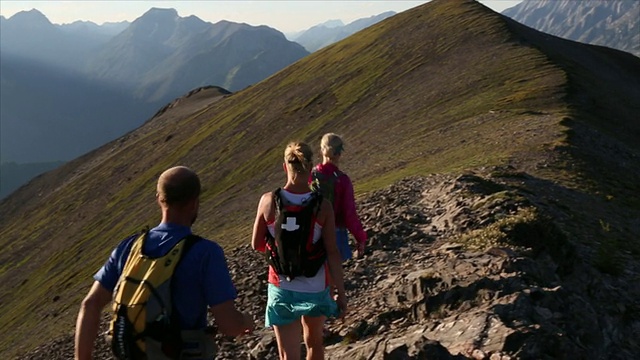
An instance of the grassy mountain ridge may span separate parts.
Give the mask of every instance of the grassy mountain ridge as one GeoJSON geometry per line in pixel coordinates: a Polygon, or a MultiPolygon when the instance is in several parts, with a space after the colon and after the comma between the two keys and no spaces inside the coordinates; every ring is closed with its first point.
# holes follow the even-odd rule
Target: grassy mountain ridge
{"type": "Polygon", "coordinates": [[[640,79],[637,59],[617,51],[570,42],[543,35],[515,23],[471,0],[435,1],[393,17],[303,59],[242,92],[221,97],[213,90],[193,94],[131,133],[38,178],[0,203],[0,240],[5,250],[0,255],[0,321],[3,325],[0,347],[3,357],[14,355],[60,334],[71,331],[80,300],[89,287],[90,278],[119,240],[142,226],[155,224],[159,220],[154,198],[156,176],[170,165],[183,164],[197,170],[203,182],[201,213],[194,231],[218,241],[227,248],[248,241],[259,195],[283,183],[280,161],[285,144],[292,139],[307,140],[316,146],[321,135],[330,130],[346,136],[346,167],[359,194],[376,189],[408,175],[451,172],[497,164],[510,164],[550,181],[594,195],[607,186],[615,195],[610,204],[612,214],[626,209],[629,217],[619,221],[620,226],[630,226],[640,207],[632,199],[638,177],[637,121],[633,117],[635,86],[640,79]],[[629,157],[621,159],[600,150],[615,144],[613,151],[629,157]],[[590,165],[606,166],[608,173],[595,176],[590,165]],[[603,67],[609,70],[603,73],[591,71],[603,67]]]}

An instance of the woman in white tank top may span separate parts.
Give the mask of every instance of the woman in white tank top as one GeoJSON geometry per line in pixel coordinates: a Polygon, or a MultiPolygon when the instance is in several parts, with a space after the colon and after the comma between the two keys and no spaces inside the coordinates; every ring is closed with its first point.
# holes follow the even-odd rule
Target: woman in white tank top
{"type": "MultiPolygon", "coordinates": [[[[347,311],[347,302],[345,294],[340,253],[336,244],[334,215],[331,203],[323,200],[316,215],[311,241],[315,243],[321,241],[326,252],[326,261],[313,276],[297,276],[292,279],[278,273],[273,266],[269,266],[268,300],[265,315],[265,323],[267,327],[273,327],[278,344],[281,359],[300,359],[299,343],[302,333],[307,349],[307,359],[324,359],[323,333],[324,321],[331,316],[344,316],[347,311]],[[329,275],[337,293],[336,301],[332,299],[329,288],[329,275]]],[[[305,143],[294,142],[289,144],[285,150],[283,167],[287,176],[287,182],[280,192],[281,199],[293,205],[300,205],[313,196],[308,187],[308,181],[313,164],[313,154],[311,148],[305,143]]],[[[275,203],[274,194],[270,192],[262,195],[255,220],[252,239],[252,248],[264,252],[267,247],[267,235],[275,236],[275,203]]]]}

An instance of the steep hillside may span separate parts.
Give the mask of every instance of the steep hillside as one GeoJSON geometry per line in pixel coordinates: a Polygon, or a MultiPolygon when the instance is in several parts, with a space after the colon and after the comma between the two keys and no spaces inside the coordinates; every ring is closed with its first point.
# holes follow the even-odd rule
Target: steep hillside
{"type": "Polygon", "coordinates": [[[535,186],[521,189],[550,197],[544,206],[561,220],[558,226],[569,234],[571,242],[586,247],[584,261],[597,260],[600,252],[603,271],[625,275],[617,266],[640,255],[638,243],[640,208],[639,118],[640,64],[637,58],[623,52],[576,43],[537,33],[470,0],[437,0],[388,19],[338,43],[321,50],[242,92],[209,100],[204,96],[196,104],[184,98],[142,127],[35,180],[0,203],[0,244],[5,249],[0,255],[0,311],[2,357],[10,357],[60,335],[71,333],[79,302],[90,285],[90,278],[119,240],[144,225],[153,225],[159,220],[154,202],[154,179],[168,166],[182,164],[198,170],[204,183],[200,215],[194,231],[217,240],[228,249],[248,242],[259,194],[283,183],[280,163],[284,144],[296,138],[316,144],[324,132],[333,131],[345,135],[348,153],[344,167],[353,178],[359,195],[378,189],[408,176],[436,173],[455,174],[467,169],[482,169],[499,164],[516,170],[503,174],[516,182],[521,171],[534,179],[535,186]]]}
{"type": "Polygon", "coordinates": [[[581,1],[565,0],[524,0],[519,4],[502,12],[515,20],[540,31],[568,39],[586,43],[605,46],[629,52],[640,57],[640,2],[633,0],[585,0],[581,1]]]}

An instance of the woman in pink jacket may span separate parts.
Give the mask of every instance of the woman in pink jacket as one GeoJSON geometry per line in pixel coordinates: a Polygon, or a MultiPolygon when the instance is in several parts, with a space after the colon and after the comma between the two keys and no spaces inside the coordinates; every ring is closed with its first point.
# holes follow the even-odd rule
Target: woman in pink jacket
{"type": "Polygon", "coordinates": [[[359,258],[363,256],[367,239],[367,235],[363,228],[356,211],[353,186],[349,176],[339,169],[339,163],[345,146],[340,136],[333,133],[326,133],[321,140],[321,150],[323,161],[314,168],[310,179],[312,188],[320,188],[327,199],[332,201],[335,215],[336,235],[336,240],[343,262],[353,257],[348,238],[348,231],[356,238],[356,257],[359,258]]]}

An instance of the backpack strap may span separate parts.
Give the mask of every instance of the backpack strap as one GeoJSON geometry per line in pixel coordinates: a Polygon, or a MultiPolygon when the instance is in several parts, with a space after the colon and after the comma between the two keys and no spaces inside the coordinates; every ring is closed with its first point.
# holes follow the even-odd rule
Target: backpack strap
{"type": "Polygon", "coordinates": [[[278,227],[281,226],[281,221],[279,224],[279,214],[282,212],[283,202],[281,194],[282,188],[278,188],[272,192],[272,197],[270,213],[274,215],[274,233],[273,237],[269,231],[266,232],[266,246],[265,253],[268,263],[273,266],[277,273],[282,273],[283,271],[282,265],[280,261],[282,255],[278,253],[278,248],[276,244],[276,237],[278,233],[278,227]]]}
{"type": "Polygon", "coordinates": [[[282,192],[282,188],[278,188],[272,192],[272,203],[274,207],[273,208],[275,219],[277,219],[278,215],[281,211],[284,204],[284,202],[281,194],[282,192]]]}
{"type": "Polygon", "coordinates": [[[147,225],[143,230],[138,233],[132,235],[124,241],[131,239],[131,244],[129,248],[129,253],[126,259],[125,259],[121,274],[119,278],[113,293],[114,298],[117,292],[117,288],[123,279],[125,275],[125,270],[133,257],[140,256],[144,256],[142,250],[147,239],[149,230],[147,225]]]}
{"type": "Polygon", "coordinates": [[[318,216],[316,215],[320,212],[322,203],[323,201],[323,196],[321,192],[319,191],[314,191],[312,194],[312,196],[316,202],[315,207],[315,215],[318,216]]]}
{"type": "MultiPolygon", "coordinates": [[[[265,222],[269,222],[271,217],[273,216],[275,220],[275,216],[277,213],[277,208],[281,209],[282,207],[282,203],[279,195],[280,195],[281,188],[279,188],[271,192],[271,200],[267,209],[266,213],[265,222]],[[280,200],[280,202],[279,206],[275,203],[279,200],[280,200]]],[[[271,236],[270,235],[267,231],[267,236],[271,236]]]]}

